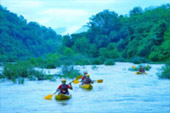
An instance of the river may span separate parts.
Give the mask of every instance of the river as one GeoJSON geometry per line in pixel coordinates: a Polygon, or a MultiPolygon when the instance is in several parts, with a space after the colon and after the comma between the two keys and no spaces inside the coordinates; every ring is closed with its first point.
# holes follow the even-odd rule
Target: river
{"type": "MultiPolygon", "coordinates": [[[[91,66],[76,66],[82,71],[87,70],[93,80],[102,79],[105,81],[102,83],[94,83],[92,91],[87,91],[80,88],[78,84],[73,84],[73,90],[69,92],[72,94],[72,99],[65,101],[56,101],[53,96],[53,100],[44,100],[45,96],[54,92],[60,83],[61,83],[59,78],[56,82],[48,81],[49,80],[41,81],[27,81],[22,85],[18,84],[14,84],[10,81],[2,82],[0,84],[0,113],[170,113],[170,80],[159,80],[156,74],[159,72],[162,65],[152,64],[150,71],[147,71],[148,75],[135,75],[134,72],[127,70],[134,64],[130,63],[122,63],[118,62],[113,66],[109,66],[99,65],[97,69],[93,70],[91,66]]],[[[72,81],[69,79],[67,79],[67,82],[72,81]]],[[[56,71],[54,70],[48,70],[51,71],[56,71]]]]}

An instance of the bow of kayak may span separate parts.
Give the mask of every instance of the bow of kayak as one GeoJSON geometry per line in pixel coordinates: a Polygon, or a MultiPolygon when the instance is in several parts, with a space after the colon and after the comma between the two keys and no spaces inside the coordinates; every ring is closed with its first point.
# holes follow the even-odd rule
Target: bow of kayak
{"type": "Polygon", "coordinates": [[[91,89],[92,87],[92,85],[90,84],[83,84],[85,85],[80,85],[81,88],[86,89],[91,89]]]}
{"type": "Polygon", "coordinates": [[[71,98],[71,95],[59,94],[55,96],[55,99],[58,100],[67,100],[71,98]]]}

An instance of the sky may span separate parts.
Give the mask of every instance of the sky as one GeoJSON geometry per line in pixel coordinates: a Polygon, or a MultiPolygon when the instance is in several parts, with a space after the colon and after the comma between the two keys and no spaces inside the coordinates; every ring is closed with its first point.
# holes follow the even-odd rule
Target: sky
{"type": "Polygon", "coordinates": [[[5,7],[12,12],[16,13],[16,14],[24,16],[24,17],[28,22],[33,21],[37,22],[41,25],[43,25],[47,27],[50,27],[54,29],[59,28],[66,28],[66,32],[63,34],[69,33],[71,34],[79,29],[88,22],[90,17],[106,9],[109,9],[110,11],[114,11],[120,15],[122,14],[124,15],[130,13],[128,12],[134,8],[134,7],[139,6],[143,8],[143,9],[150,6],[161,6],[159,5],[170,3],[170,0],[0,0],[0,4],[4,7],[5,7]]]}

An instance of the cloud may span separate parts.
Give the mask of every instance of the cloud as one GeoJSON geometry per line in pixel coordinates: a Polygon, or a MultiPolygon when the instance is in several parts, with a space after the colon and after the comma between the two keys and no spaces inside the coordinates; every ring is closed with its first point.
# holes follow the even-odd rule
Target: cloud
{"type": "Polygon", "coordinates": [[[62,16],[63,15],[67,17],[73,16],[71,17],[76,16],[80,16],[88,14],[89,13],[85,10],[80,10],[76,9],[78,10],[74,9],[63,9],[55,8],[52,8],[48,9],[44,11],[41,12],[41,14],[49,15],[53,16],[51,15],[58,15],[62,16]]]}
{"type": "Polygon", "coordinates": [[[24,11],[26,7],[27,10],[27,8],[31,9],[29,8],[36,8],[43,7],[44,3],[43,1],[35,0],[37,1],[33,0],[2,0],[1,3],[6,6],[8,6],[8,8],[15,8],[19,10],[21,8],[23,8],[24,11]]]}
{"type": "Polygon", "coordinates": [[[119,3],[123,0],[75,0],[74,2],[78,3],[82,3],[95,4],[93,3],[98,4],[106,4],[115,3],[119,3]]]}
{"type": "Polygon", "coordinates": [[[114,11],[119,14],[128,14],[129,10],[133,9],[133,7],[138,6],[142,6],[140,7],[145,8],[149,6],[157,6],[162,4],[169,3],[169,0],[0,0],[2,5],[6,7],[7,7],[7,9],[19,15],[23,15],[28,21],[28,22],[33,21],[35,21],[45,26],[54,28],[54,29],[58,27],[66,27],[68,32],[72,32],[88,22],[89,17],[90,17],[105,9],[110,9],[108,10],[114,11]]]}
{"type": "Polygon", "coordinates": [[[51,27],[55,28],[57,23],[57,25],[58,27],[71,26],[86,24],[85,21],[88,21],[87,17],[90,16],[90,13],[85,10],[81,10],[69,9],[51,8],[50,9],[44,10],[40,12],[38,17],[37,20],[38,21],[42,24],[43,24],[47,25],[48,23],[51,27]]]}
{"type": "Polygon", "coordinates": [[[64,35],[68,33],[70,33],[70,34],[75,32],[76,31],[82,27],[78,26],[74,25],[76,26],[72,26],[68,27],[66,32],[62,34],[64,34],[64,35]]]}

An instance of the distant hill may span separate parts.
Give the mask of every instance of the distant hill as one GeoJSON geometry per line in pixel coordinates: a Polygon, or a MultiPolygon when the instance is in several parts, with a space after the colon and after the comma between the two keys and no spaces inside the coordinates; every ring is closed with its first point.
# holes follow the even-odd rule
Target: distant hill
{"type": "Polygon", "coordinates": [[[33,56],[33,57],[37,57],[42,56],[48,53],[55,53],[58,46],[60,43],[61,36],[56,34],[56,33],[53,29],[42,26],[35,22],[31,22],[27,23],[27,20],[22,16],[17,16],[16,14],[11,12],[4,8],[5,7],[0,6],[0,62],[5,61],[14,61],[22,59],[26,59],[33,56]]]}
{"type": "Polygon", "coordinates": [[[74,33],[78,33],[87,32],[89,28],[86,26],[82,26],[81,28],[74,32],[74,33]]]}
{"type": "Polygon", "coordinates": [[[56,28],[55,30],[57,34],[61,34],[61,35],[66,32],[66,28],[64,27],[58,27],[60,28],[56,28]]]}

